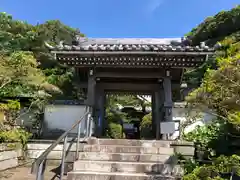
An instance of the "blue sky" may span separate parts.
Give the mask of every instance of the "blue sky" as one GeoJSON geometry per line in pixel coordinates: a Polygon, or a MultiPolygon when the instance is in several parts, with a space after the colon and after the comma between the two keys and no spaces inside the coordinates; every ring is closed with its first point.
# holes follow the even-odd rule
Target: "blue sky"
{"type": "Polygon", "coordinates": [[[198,24],[204,20],[207,16],[211,16],[222,10],[228,10],[240,3],[239,0],[0,0],[0,11],[9,13],[16,19],[24,20],[32,24],[41,23],[47,20],[57,19],[70,26],[79,28],[81,32],[85,34],[89,37],[110,37],[114,38],[119,37],[133,37],[137,38],[146,37],[150,38],[161,37],[161,38],[180,37],[189,31],[198,24]]]}

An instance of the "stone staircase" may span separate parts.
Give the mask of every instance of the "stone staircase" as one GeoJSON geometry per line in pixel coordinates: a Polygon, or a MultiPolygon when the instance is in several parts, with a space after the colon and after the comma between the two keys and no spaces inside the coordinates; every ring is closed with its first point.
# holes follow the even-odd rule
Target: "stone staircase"
{"type": "Polygon", "coordinates": [[[177,163],[177,159],[174,155],[174,148],[171,147],[171,141],[160,141],[138,140],[116,139],[100,139],[92,138],[88,140],[88,143],[84,147],[84,151],[79,153],[79,158],[75,163],[74,161],[73,170],[67,174],[67,179],[70,180],[169,180],[178,179],[182,176],[183,170],[177,163]]]}

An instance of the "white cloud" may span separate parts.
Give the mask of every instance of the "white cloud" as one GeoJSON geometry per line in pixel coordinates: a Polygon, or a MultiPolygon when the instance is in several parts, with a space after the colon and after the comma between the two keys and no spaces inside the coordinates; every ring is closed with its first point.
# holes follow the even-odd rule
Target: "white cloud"
{"type": "Polygon", "coordinates": [[[164,0],[146,0],[147,1],[147,5],[146,9],[147,7],[146,11],[149,13],[154,13],[164,2],[164,0]]]}

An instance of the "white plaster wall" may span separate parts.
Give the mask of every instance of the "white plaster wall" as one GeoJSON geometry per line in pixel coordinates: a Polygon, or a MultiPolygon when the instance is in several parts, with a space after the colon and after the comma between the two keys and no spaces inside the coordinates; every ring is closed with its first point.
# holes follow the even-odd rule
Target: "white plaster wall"
{"type": "MultiPolygon", "coordinates": [[[[173,108],[172,111],[173,117],[173,121],[180,121],[180,123],[181,123],[186,120],[186,112],[185,108],[173,108]]],[[[179,129],[179,126],[180,124],[176,122],[175,125],[175,134],[174,132],[171,136],[171,139],[175,139],[179,137],[180,133],[178,129],[179,129]]]]}
{"type": "MultiPolygon", "coordinates": [[[[70,129],[74,123],[78,120],[85,114],[85,110],[86,110],[84,105],[47,105],[45,108],[44,116],[44,120],[45,128],[47,128],[48,131],[53,130],[59,130],[66,131],[70,129]]],[[[72,133],[77,133],[78,128],[77,127],[70,132],[72,133]]],[[[84,130],[84,126],[83,122],[85,121],[82,121],[81,126],[82,127],[81,132],[85,131],[84,130]]]]}
{"type": "MultiPolygon", "coordinates": [[[[202,126],[209,123],[216,117],[211,114],[207,113],[202,113],[203,115],[193,123],[184,128],[184,133],[187,133],[192,131],[198,126],[202,126]]],[[[187,120],[187,111],[189,111],[185,108],[173,108],[173,120],[175,121],[179,121],[182,123],[187,120]]],[[[175,131],[175,133],[170,137],[173,139],[175,139],[179,137],[180,133],[179,131],[175,131]]],[[[178,127],[177,122],[175,128],[178,129],[178,127]]]]}

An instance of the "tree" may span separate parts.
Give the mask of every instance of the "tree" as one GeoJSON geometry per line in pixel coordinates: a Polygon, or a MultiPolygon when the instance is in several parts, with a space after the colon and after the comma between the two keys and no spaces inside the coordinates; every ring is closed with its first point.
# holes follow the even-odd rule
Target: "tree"
{"type": "Polygon", "coordinates": [[[240,95],[240,63],[239,61],[240,57],[240,53],[237,52],[240,50],[240,43],[235,44],[229,46],[231,47],[227,50],[229,55],[228,57],[218,57],[217,60],[219,69],[213,70],[209,69],[205,75],[203,82],[200,87],[191,93],[187,98],[188,102],[192,105],[207,109],[213,110],[219,117],[224,118],[230,122],[236,124],[240,125],[239,115],[240,111],[240,101],[239,103],[240,95]]]}
{"type": "MultiPolygon", "coordinates": [[[[228,11],[222,11],[214,16],[206,18],[203,22],[196,27],[192,29],[192,31],[186,34],[188,38],[192,43],[192,45],[198,45],[202,42],[206,42],[207,45],[212,46],[219,42],[224,46],[225,50],[229,49],[229,45],[236,43],[240,41],[240,4],[234,8],[228,11]]],[[[216,57],[212,57],[214,58],[209,58],[207,62],[200,67],[186,72],[183,79],[190,85],[193,85],[197,87],[201,84],[203,79],[204,75],[208,69],[217,69],[218,65],[216,61],[216,57]]]]}
{"type": "MultiPolygon", "coordinates": [[[[238,6],[229,11],[219,13],[213,17],[209,17],[197,27],[187,34],[194,44],[198,44],[202,41],[206,42],[210,45],[214,44],[218,41],[221,45],[221,49],[215,53],[214,57],[200,68],[194,70],[187,74],[188,80],[198,80],[199,87],[190,93],[186,99],[190,108],[198,109],[199,111],[211,113],[216,116],[216,120],[210,124],[197,128],[192,132],[185,135],[186,140],[196,141],[202,148],[216,152],[211,158],[215,158],[222,154],[227,156],[220,156],[217,160],[219,164],[220,161],[221,167],[214,163],[210,166],[206,165],[197,167],[182,179],[202,179],[206,178],[210,179],[209,173],[216,175],[211,179],[221,179],[222,173],[227,173],[226,169],[221,169],[234,164],[227,161],[231,161],[233,157],[237,157],[237,164],[240,158],[234,155],[232,157],[228,155],[239,154],[239,147],[237,145],[239,141],[240,129],[240,77],[240,28],[239,20],[240,16],[240,6],[238,6]]],[[[233,168],[228,168],[228,173],[232,172],[233,168]]],[[[207,157],[209,161],[209,153],[207,157]]]]}
{"type": "Polygon", "coordinates": [[[17,98],[22,97],[26,97],[31,98],[32,102],[29,109],[33,107],[33,106],[37,106],[50,97],[52,93],[59,93],[61,92],[57,87],[52,85],[47,82],[44,73],[38,68],[38,64],[36,60],[31,52],[16,51],[8,56],[4,55],[0,55],[1,64],[0,65],[0,96],[1,100],[6,100],[6,102],[1,103],[0,106],[1,110],[9,112],[19,110],[20,106],[19,102],[18,102],[17,98]],[[8,100],[8,98],[16,98],[16,100],[8,100]]]}
{"type": "Polygon", "coordinates": [[[45,23],[35,26],[22,21],[14,20],[11,15],[4,13],[0,13],[0,58],[1,62],[0,67],[0,109],[4,111],[8,110],[15,111],[19,109],[20,105],[17,99],[20,97],[29,97],[32,101],[28,110],[35,108],[38,113],[42,113],[41,109],[43,108],[45,103],[50,99],[60,95],[66,98],[66,94],[69,96],[74,96],[74,89],[72,81],[73,77],[73,70],[56,62],[45,45],[46,40],[47,41],[53,44],[57,44],[62,40],[69,44],[75,37],[75,35],[81,35],[79,30],[71,28],[63,24],[59,21],[48,21],[45,23]]]}
{"type": "Polygon", "coordinates": [[[199,42],[206,41],[209,43],[207,44],[214,45],[217,41],[222,41],[225,37],[237,32],[240,31],[240,5],[239,5],[234,8],[228,11],[222,11],[217,14],[214,16],[206,18],[204,21],[195,28],[192,29],[192,31],[186,34],[194,45],[199,45],[199,42]]]}
{"type": "Polygon", "coordinates": [[[79,30],[70,27],[63,24],[57,20],[48,21],[42,24],[34,26],[22,21],[14,20],[12,16],[5,13],[0,13],[0,50],[1,54],[9,55],[16,51],[29,51],[39,64],[38,68],[40,68],[45,75],[46,81],[59,87],[63,92],[59,98],[59,93],[57,98],[70,99],[74,99],[79,98],[77,88],[75,87],[73,82],[74,78],[74,73],[73,69],[62,65],[57,62],[50,53],[48,49],[45,45],[45,42],[49,42],[51,44],[57,44],[61,41],[64,41],[64,43],[70,43],[74,40],[76,35],[84,36],[79,30]]]}
{"type": "Polygon", "coordinates": [[[37,66],[38,66],[37,62],[33,56],[34,55],[30,52],[24,52],[21,51],[13,53],[9,56],[7,56],[1,55],[0,76],[0,94],[3,98],[5,96],[9,97],[24,96],[28,96],[30,97],[35,96],[36,90],[38,90],[42,85],[46,79],[46,78],[39,68],[38,70],[37,66]]]}

